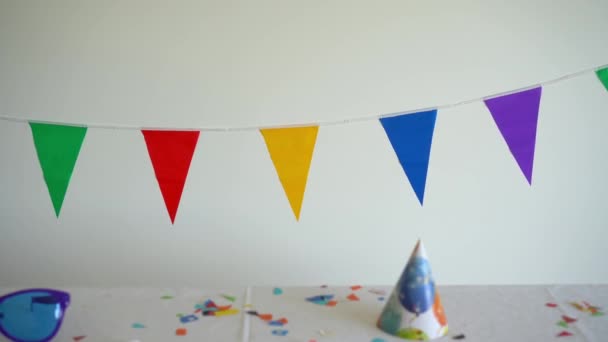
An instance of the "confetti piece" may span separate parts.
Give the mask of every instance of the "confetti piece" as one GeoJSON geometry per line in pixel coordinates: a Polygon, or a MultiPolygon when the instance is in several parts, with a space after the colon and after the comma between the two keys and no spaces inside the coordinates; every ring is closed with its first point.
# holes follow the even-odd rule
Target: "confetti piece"
{"type": "Polygon", "coordinates": [[[561,332],[556,336],[559,337],[563,337],[572,336],[573,334],[567,331],[563,331],[561,332]]]}
{"type": "Polygon", "coordinates": [[[245,308],[251,308],[254,306],[251,304],[246,304],[242,307],[245,308]]]}
{"type": "Polygon", "coordinates": [[[274,288],[273,290],[273,294],[276,295],[281,295],[283,292],[284,291],[280,288],[274,288]]]}
{"type": "Polygon", "coordinates": [[[236,297],[235,296],[231,296],[224,294],[222,294],[222,297],[229,301],[234,302],[236,301],[236,297]]]}
{"type": "Polygon", "coordinates": [[[327,288],[329,286],[327,285],[322,285],[319,287],[323,288],[327,288]]]}
{"type": "Polygon", "coordinates": [[[184,316],[184,314],[179,313],[175,315],[178,316],[176,317],[180,318],[184,316]]]}
{"type": "Polygon", "coordinates": [[[451,338],[455,340],[460,340],[465,339],[465,335],[463,334],[458,334],[460,335],[455,335],[451,338]]]}
{"type": "Polygon", "coordinates": [[[175,332],[176,336],[186,336],[187,334],[187,329],[185,328],[177,328],[175,332]]]}
{"type": "Polygon", "coordinates": [[[75,336],[74,335],[73,340],[77,342],[78,341],[80,341],[86,338],[86,336],[84,335],[80,336],[75,336]]]}
{"type": "Polygon", "coordinates": [[[232,305],[227,305],[225,306],[218,306],[217,309],[219,311],[225,311],[231,309],[232,305]]]}
{"type": "Polygon", "coordinates": [[[185,324],[186,323],[190,323],[198,320],[198,317],[194,315],[188,315],[186,316],[180,317],[180,322],[185,324]]]}
{"type": "Polygon", "coordinates": [[[160,298],[164,300],[173,299],[174,297],[170,295],[165,295],[161,297],[160,298]]]}
{"type": "Polygon", "coordinates": [[[133,323],[131,326],[132,328],[137,329],[141,329],[145,328],[145,325],[141,323],[133,323]]]}
{"type": "Polygon", "coordinates": [[[204,302],[205,307],[210,308],[217,308],[217,306],[214,301],[213,301],[209,299],[208,300],[204,302]]]}
{"type": "Polygon", "coordinates": [[[355,285],[350,287],[352,289],[350,290],[356,291],[361,289],[363,287],[359,285],[355,285]]]}
{"type": "Polygon", "coordinates": [[[274,330],[272,332],[273,335],[282,336],[286,336],[288,334],[288,330],[278,329],[274,330]]]}
{"type": "Polygon", "coordinates": [[[384,301],[386,299],[383,297],[378,297],[379,302],[380,301],[384,301]]]}
{"type": "Polygon", "coordinates": [[[592,313],[592,316],[597,316],[595,317],[599,316],[603,316],[604,314],[605,313],[599,311],[597,312],[592,313]]]}
{"type": "Polygon", "coordinates": [[[247,314],[251,315],[258,316],[258,312],[256,311],[250,310],[252,311],[246,311],[247,314]]]}
{"type": "Polygon", "coordinates": [[[322,305],[327,305],[329,301],[331,301],[334,297],[334,295],[317,295],[319,296],[315,296],[306,298],[306,300],[315,304],[322,305]]]}
{"type": "Polygon", "coordinates": [[[327,330],[322,330],[324,329],[318,331],[318,333],[322,336],[328,336],[332,335],[332,332],[327,330]]]}
{"type": "Polygon", "coordinates": [[[386,291],[377,289],[370,289],[368,292],[379,295],[383,296],[386,295],[386,291]]]}
{"type": "Polygon", "coordinates": [[[548,308],[549,307],[554,308],[558,306],[556,305],[558,304],[549,302],[545,304],[548,308]]]}
{"type": "Polygon", "coordinates": [[[288,321],[287,319],[283,317],[284,318],[279,319],[278,321],[285,325],[286,323],[287,325],[288,321]]]}
{"type": "Polygon", "coordinates": [[[565,328],[569,328],[568,324],[567,323],[563,321],[559,321],[557,324],[557,325],[562,327],[565,328]]]}
{"type": "Polygon", "coordinates": [[[263,320],[268,321],[272,320],[272,314],[258,314],[258,317],[263,320]]]}
{"type": "Polygon", "coordinates": [[[578,310],[582,312],[586,312],[591,313],[592,316],[599,316],[603,315],[603,313],[597,314],[596,313],[600,312],[600,308],[596,306],[594,306],[587,302],[586,301],[582,301],[583,305],[577,302],[570,302],[571,305],[578,310]]]}
{"type": "Polygon", "coordinates": [[[284,324],[282,322],[278,321],[274,320],[276,321],[270,321],[267,323],[271,326],[283,326],[284,324]]]}
{"type": "Polygon", "coordinates": [[[336,306],[338,302],[335,300],[333,300],[328,302],[327,301],[326,306],[332,307],[335,307],[336,306]]]}
{"type": "Polygon", "coordinates": [[[573,323],[577,321],[577,319],[564,315],[562,315],[563,320],[567,323],[570,324],[568,323],[573,323]]]}
{"type": "Polygon", "coordinates": [[[313,339],[311,339],[307,342],[317,342],[317,340],[313,339]]]}
{"type": "Polygon", "coordinates": [[[203,316],[214,316],[216,315],[216,311],[203,311],[203,316]]]}
{"type": "Polygon", "coordinates": [[[360,299],[356,294],[352,293],[346,298],[349,299],[351,301],[359,301],[360,299]]]}
{"type": "Polygon", "coordinates": [[[219,311],[215,312],[215,316],[218,317],[232,315],[238,314],[239,312],[239,310],[237,309],[231,309],[227,310],[219,311]]]}
{"type": "Polygon", "coordinates": [[[375,338],[370,341],[372,342],[385,342],[387,341],[381,338],[375,338]]]}

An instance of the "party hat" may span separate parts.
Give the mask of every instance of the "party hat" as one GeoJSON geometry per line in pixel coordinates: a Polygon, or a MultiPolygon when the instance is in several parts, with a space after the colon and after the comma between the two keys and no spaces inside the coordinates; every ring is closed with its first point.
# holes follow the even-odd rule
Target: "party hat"
{"type": "Polygon", "coordinates": [[[377,324],[380,329],[388,333],[405,339],[418,340],[426,340],[438,338],[446,335],[448,330],[447,322],[439,294],[435,286],[425,249],[420,239],[415,247],[405,268],[378,320],[377,324]]]}

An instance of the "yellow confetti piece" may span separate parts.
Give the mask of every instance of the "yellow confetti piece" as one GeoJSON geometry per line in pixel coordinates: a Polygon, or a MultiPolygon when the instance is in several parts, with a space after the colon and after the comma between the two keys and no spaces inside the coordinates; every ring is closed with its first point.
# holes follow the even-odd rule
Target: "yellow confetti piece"
{"type": "Polygon", "coordinates": [[[251,308],[254,306],[251,304],[246,304],[242,307],[247,308],[251,308]]]}
{"type": "Polygon", "coordinates": [[[239,311],[240,310],[232,308],[234,309],[230,309],[222,311],[216,311],[215,314],[216,318],[218,316],[223,316],[234,315],[239,313],[239,311]]]}

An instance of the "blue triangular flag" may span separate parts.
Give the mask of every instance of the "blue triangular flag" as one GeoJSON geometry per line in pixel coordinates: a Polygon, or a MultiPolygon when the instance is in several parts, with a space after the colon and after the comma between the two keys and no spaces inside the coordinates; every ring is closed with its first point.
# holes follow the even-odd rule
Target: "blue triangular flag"
{"type": "Polygon", "coordinates": [[[383,118],[379,119],[406,175],[421,204],[423,204],[424,194],[432,140],[436,118],[437,110],[428,111],[383,118]]]}

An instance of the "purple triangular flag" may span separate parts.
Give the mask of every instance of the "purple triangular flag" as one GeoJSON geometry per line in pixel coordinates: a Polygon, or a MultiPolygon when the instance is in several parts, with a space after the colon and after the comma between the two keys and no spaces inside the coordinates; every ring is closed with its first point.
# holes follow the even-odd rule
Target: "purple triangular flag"
{"type": "Polygon", "coordinates": [[[496,124],[529,184],[531,185],[536,138],[536,134],[539,109],[542,87],[539,87],[503,96],[487,99],[484,101],[490,112],[496,124]]]}

